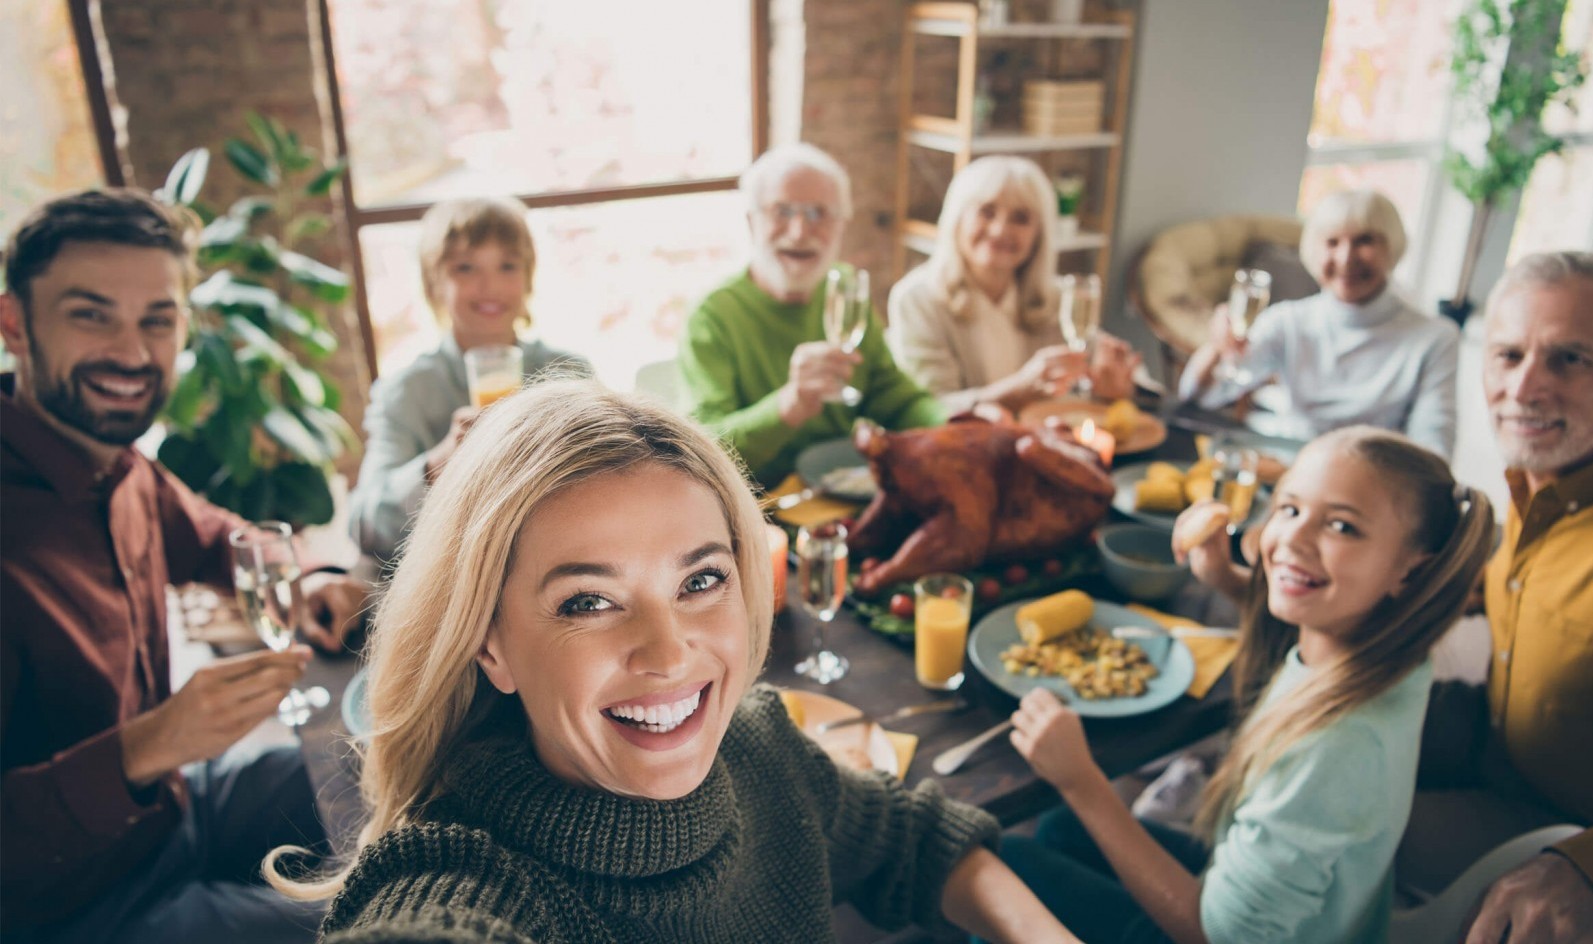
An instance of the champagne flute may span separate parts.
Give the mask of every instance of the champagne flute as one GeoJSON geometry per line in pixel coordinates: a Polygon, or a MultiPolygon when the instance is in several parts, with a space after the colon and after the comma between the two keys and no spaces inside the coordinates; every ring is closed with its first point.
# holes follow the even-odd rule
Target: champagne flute
{"type": "MultiPolygon", "coordinates": [[[[1272,276],[1264,270],[1240,268],[1236,271],[1228,302],[1227,326],[1232,339],[1241,342],[1246,341],[1253,326],[1270,302],[1272,276]]],[[[1243,386],[1253,383],[1255,379],[1251,371],[1225,354],[1219,363],[1219,376],[1232,383],[1243,386]]]]}
{"type": "Polygon", "coordinates": [[[1086,368],[1076,381],[1070,393],[1087,397],[1094,391],[1089,375],[1089,364],[1100,325],[1101,293],[1101,279],[1094,273],[1082,276],[1071,274],[1063,276],[1059,281],[1059,319],[1064,339],[1071,350],[1085,355],[1086,368]]]}
{"type": "Polygon", "coordinates": [[[1213,472],[1213,498],[1228,506],[1230,514],[1227,530],[1230,535],[1237,534],[1250,516],[1259,481],[1259,454],[1256,449],[1244,447],[1232,441],[1222,440],[1213,447],[1212,455],[1215,465],[1213,472]]]}
{"type": "MultiPolygon", "coordinates": [[[[831,268],[827,274],[823,318],[826,339],[848,354],[856,350],[866,333],[870,300],[870,279],[868,271],[843,264],[831,268]]],[[[827,402],[838,402],[856,407],[862,400],[862,392],[848,383],[835,397],[827,398],[827,402]]]]}
{"type": "MultiPolygon", "coordinates": [[[[286,522],[266,521],[238,528],[229,534],[236,594],[244,620],[270,649],[280,653],[291,646],[304,611],[300,580],[301,571],[294,547],[291,528],[286,522]]],[[[305,723],[315,711],[328,705],[331,697],[324,687],[315,686],[306,691],[292,688],[278,705],[278,719],[293,728],[305,723]]]]}
{"type": "Polygon", "coordinates": [[[849,668],[848,659],[827,649],[825,638],[826,625],[835,617],[842,603],[846,590],[848,567],[847,532],[845,527],[837,522],[798,529],[795,546],[798,563],[797,579],[800,598],[805,609],[817,622],[812,653],[794,668],[797,673],[824,685],[845,677],[849,668]]]}

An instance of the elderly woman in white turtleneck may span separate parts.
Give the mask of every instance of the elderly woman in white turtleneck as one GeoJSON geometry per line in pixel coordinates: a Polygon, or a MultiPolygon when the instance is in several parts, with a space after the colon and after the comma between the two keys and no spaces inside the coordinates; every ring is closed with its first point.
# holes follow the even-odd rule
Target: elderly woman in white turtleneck
{"type": "Polygon", "coordinates": [[[1285,433],[1306,440],[1332,429],[1355,424],[1368,424],[1398,431],[1446,458],[1452,455],[1456,432],[1456,386],[1459,334],[1452,322],[1419,312],[1397,296],[1388,279],[1405,248],[1405,234],[1397,210],[1385,196],[1370,190],[1338,192],[1325,198],[1307,220],[1301,240],[1301,259],[1324,289],[1305,299],[1277,303],[1263,312],[1244,343],[1232,339],[1224,317],[1213,318],[1212,338],[1192,355],[1179,382],[1179,396],[1212,408],[1233,402],[1248,390],[1220,378],[1216,367],[1225,354],[1257,380],[1252,386],[1273,381],[1289,396],[1281,416],[1285,433]]]}

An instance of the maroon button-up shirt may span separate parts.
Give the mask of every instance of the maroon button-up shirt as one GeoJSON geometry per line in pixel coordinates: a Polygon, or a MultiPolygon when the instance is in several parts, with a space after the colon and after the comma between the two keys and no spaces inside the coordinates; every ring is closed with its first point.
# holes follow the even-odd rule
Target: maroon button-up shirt
{"type": "Polygon", "coordinates": [[[242,521],[195,495],[166,470],[129,448],[107,475],[99,476],[86,453],[12,398],[14,377],[0,377],[0,712],[0,911],[8,928],[72,914],[156,852],[179,823],[185,798],[183,777],[175,771],[148,788],[134,791],[124,778],[120,727],[171,696],[165,589],[169,582],[204,581],[232,591],[226,535],[242,521]]]}

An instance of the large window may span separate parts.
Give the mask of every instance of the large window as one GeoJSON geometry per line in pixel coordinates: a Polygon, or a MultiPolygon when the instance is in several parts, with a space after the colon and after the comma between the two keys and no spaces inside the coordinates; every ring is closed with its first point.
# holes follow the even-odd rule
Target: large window
{"type": "Polygon", "coordinates": [[[1452,23],[1459,6],[1458,0],[1331,0],[1308,146],[1308,165],[1302,179],[1298,211],[1307,215],[1325,194],[1350,187],[1372,187],[1386,194],[1398,207],[1409,236],[1409,247],[1399,275],[1408,284],[1421,285],[1432,219],[1443,180],[1439,166],[1448,129],[1449,61],[1452,23]]]}
{"type": "Polygon", "coordinates": [[[105,179],[68,7],[62,0],[9,0],[0,6],[0,89],[4,89],[0,115],[0,234],[10,234],[23,214],[46,199],[73,190],[102,185],[105,179]]]}
{"type": "MultiPolygon", "coordinates": [[[[1427,287],[1435,254],[1460,251],[1455,234],[1437,232],[1440,204],[1448,186],[1441,169],[1444,142],[1451,132],[1449,57],[1454,19],[1465,6],[1465,0],[1331,0],[1298,210],[1307,214],[1324,194],[1348,187],[1373,187],[1387,194],[1401,212],[1411,242],[1398,276],[1408,287],[1427,287]]],[[[1553,106],[1543,115],[1546,129],[1565,138],[1565,153],[1540,160],[1522,198],[1509,251],[1510,260],[1539,249],[1593,248],[1593,82],[1580,89],[1576,110],[1553,106]]],[[[1562,28],[1565,47],[1587,53],[1593,46],[1593,0],[1569,0],[1562,28]]]]}
{"type": "Polygon", "coordinates": [[[746,224],[732,188],[759,145],[755,4],[746,0],[699,0],[688,5],[622,0],[547,3],[531,0],[330,0],[330,29],[343,136],[352,168],[351,220],[358,233],[367,320],[380,370],[392,370],[435,342],[435,324],[419,290],[414,223],[436,200],[494,193],[524,200],[539,258],[531,307],[540,336],[590,357],[608,382],[626,386],[639,364],[673,355],[676,330],[687,305],[731,272],[743,253],[746,224]]]}

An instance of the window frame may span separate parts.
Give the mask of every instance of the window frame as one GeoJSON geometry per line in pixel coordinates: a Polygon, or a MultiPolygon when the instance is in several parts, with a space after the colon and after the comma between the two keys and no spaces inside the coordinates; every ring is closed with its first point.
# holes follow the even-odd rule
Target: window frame
{"type": "MultiPolygon", "coordinates": [[[[374,380],[379,374],[374,327],[370,313],[360,232],[365,226],[417,221],[436,203],[430,202],[360,207],[346,178],[338,188],[348,244],[348,261],[353,274],[354,297],[369,378],[374,380]]],[[[739,176],[724,176],[588,189],[526,192],[507,195],[531,210],[735,190],[739,184],[739,176]]],[[[766,2],[747,0],[751,8],[751,85],[749,92],[752,123],[752,158],[767,150],[769,130],[768,86],[770,15],[766,2]]],[[[324,81],[338,156],[349,160],[348,135],[337,74],[329,0],[317,0],[324,81]]]]}

